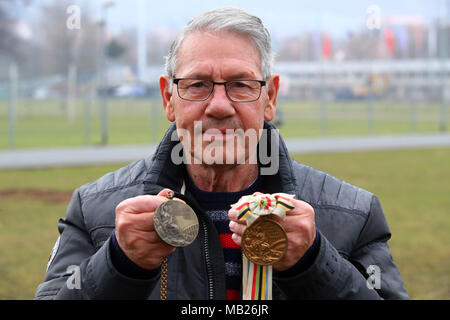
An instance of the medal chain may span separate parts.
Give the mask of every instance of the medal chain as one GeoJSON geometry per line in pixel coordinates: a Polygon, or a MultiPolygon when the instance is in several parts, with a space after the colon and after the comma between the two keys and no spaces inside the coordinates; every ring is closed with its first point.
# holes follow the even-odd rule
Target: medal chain
{"type": "Polygon", "coordinates": [[[160,300],[166,300],[167,298],[166,294],[167,288],[167,257],[163,257],[161,267],[161,281],[160,296],[160,300]]]}
{"type": "MultiPolygon", "coordinates": [[[[167,293],[167,256],[166,256],[162,258],[161,269],[161,279],[160,296],[160,300],[166,300],[167,298],[166,291],[167,293]]],[[[169,199],[173,199],[174,194],[172,193],[174,192],[169,191],[166,196],[169,199]]]]}

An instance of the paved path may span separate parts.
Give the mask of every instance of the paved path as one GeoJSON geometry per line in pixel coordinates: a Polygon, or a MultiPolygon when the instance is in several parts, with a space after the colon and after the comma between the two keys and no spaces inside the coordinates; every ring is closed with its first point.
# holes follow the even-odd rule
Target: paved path
{"type": "MultiPolygon", "coordinates": [[[[114,163],[127,163],[147,156],[155,151],[156,145],[129,145],[125,146],[85,147],[45,149],[25,149],[0,151],[0,169],[15,169],[72,166],[77,166],[114,163]]],[[[359,151],[439,147],[450,147],[450,134],[429,134],[425,135],[405,135],[338,137],[294,139],[285,139],[287,146],[291,154],[302,153],[348,152],[359,151]]]]}

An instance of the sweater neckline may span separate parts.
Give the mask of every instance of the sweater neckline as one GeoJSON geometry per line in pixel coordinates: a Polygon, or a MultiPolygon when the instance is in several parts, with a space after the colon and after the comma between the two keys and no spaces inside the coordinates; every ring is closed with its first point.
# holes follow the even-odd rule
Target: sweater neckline
{"type": "Polygon", "coordinates": [[[253,194],[254,192],[261,191],[262,187],[262,177],[259,175],[251,185],[244,189],[236,192],[211,192],[202,190],[197,187],[190,178],[187,173],[185,180],[187,189],[191,192],[194,197],[203,209],[221,209],[228,208],[232,204],[237,203],[242,196],[253,194]]]}

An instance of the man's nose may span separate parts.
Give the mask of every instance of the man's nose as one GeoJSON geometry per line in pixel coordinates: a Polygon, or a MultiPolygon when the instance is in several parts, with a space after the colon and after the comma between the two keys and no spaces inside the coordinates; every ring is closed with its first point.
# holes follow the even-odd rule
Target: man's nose
{"type": "Polygon", "coordinates": [[[235,110],[231,100],[228,98],[225,87],[224,85],[215,85],[212,93],[208,100],[208,105],[205,111],[206,115],[217,118],[225,118],[231,116],[235,114],[235,110]]]}

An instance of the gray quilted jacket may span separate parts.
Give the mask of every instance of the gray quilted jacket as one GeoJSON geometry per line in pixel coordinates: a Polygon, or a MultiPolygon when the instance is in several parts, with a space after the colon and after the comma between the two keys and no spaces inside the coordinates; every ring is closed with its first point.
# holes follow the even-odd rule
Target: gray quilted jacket
{"type": "MultiPolygon", "coordinates": [[[[273,299],[408,299],[399,271],[395,265],[387,242],[391,235],[378,198],[373,194],[291,159],[283,141],[279,137],[279,169],[276,174],[264,177],[264,190],[269,193],[284,192],[309,203],[314,208],[317,229],[320,234],[320,244],[318,253],[312,265],[305,271],[289,278],[273,275],[273,299]]],[[[162,188],[169,188],[179,193],[184,187],[183,177],[184,167],[171,161],[171,151],[178,141],[171,141],[172,124],[153,156],[135,162],[75,190],[67,210],[67,216],[58,222],[59,237],[50,257],[44,282],[37,288],[35,299],[159,299],[159,275],[145,280],[129,278],[119,273],[111,262],[109,241],[115,227],[115,208],[122,200],[142,194],[157,194],[162,188]]],[[[225,299],[225,281],[223,252],[217,232],[210,218],[197,206],[187,190],[184,196],[195,209],[200,221],[200,232],[194,243],[187,247],[178,249],[168,257],[168,299],[225,299]]],[[[272,131],[273,125],[266,123],[264,127],[272,131]]]]}

